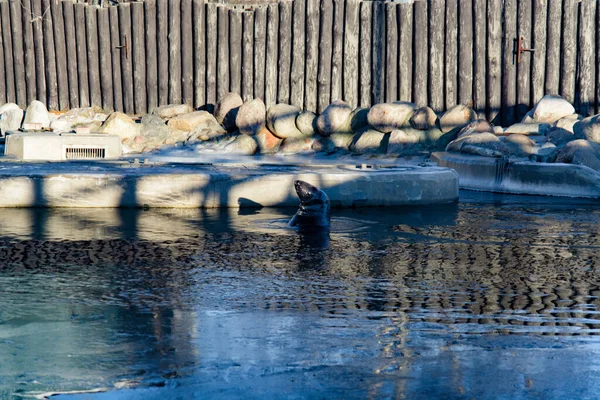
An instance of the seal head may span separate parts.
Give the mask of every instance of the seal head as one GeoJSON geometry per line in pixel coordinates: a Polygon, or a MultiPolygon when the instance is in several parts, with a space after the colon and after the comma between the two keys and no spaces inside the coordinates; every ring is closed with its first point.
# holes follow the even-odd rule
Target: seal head
{"type": "Polygon", "coordinates": [[[299,209],[292,219],[289,221],[288,226],[293,227],[297,227],[302,230],[323,229],[328,229],[330,224],[330,202],[328,196],[320,189],[304,181],[298,180],[294,182],[294,187],[300,200],[300,204],[299,209]]]}

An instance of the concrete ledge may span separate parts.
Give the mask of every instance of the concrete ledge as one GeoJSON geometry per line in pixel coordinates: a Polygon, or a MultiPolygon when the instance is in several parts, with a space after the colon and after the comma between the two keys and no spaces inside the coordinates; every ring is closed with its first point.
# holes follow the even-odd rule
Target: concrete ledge
{"type": "Polygon", "coordinates": [[[171,207],[192,208],[298,206],[298,200],[293,188],[293,180],[301,179],[323,188],[328,194],[334,207],[362,207],[449,203],[458,200],[458,175],[451,169],[432,167],[408,167],[361,169],[351,166],[339,166],[307,168],[296,167],[236,166],[151,165],[123,163],[56,163],[34,164],[5,162],[0,165],[0,207],[171,207]]]}
{"type": "Polygon", "coordinates": [[[22,160],[37,160],[58,161],[72,159],[118,159],[121,155],[121,141],[119,137],[115,135],[99,134],[65,134],[43,133],[12,133],[6,137],[5,155],[13,156],[22,160]]]}
{"type": "Polygon", "coordinates": [[[526,161],[518,162],[509,162],[499,159],[456,153],[438,152],[432,154],[432,159],[441,167],[451,168],[457,171],[459,176],[459,184],[461,188],[474,190],[507,193],[592,198],[600,198],[600,173],[586,166],[569,164],[545,163],[538,163],[526,161]]]}

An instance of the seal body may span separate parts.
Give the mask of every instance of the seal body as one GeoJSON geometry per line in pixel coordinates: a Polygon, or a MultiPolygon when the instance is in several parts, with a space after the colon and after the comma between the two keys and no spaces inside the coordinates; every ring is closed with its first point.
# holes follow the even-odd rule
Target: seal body
{"type": "Polygon", "coordinates": [[[296,180],[294,184],[295,189],[300,201],[299,209],[292,219],[288,223],[288,227],[296,227],[300,230],[304,231],[329,229],[330,223],[330,202],[328,196],[320,189],[304,181],[296,180]]]}

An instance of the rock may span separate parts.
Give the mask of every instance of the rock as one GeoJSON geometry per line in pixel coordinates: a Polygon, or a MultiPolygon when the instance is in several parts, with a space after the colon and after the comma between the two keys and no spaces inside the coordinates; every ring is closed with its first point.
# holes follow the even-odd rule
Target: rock
{"type": "Polygon", "coordinates": [[[561,128],[566,130],[572,133],[574,133],[574,125],[583,118],[581,115],[577,114],[572,114],[570,115],[562,118],[557,121],[554,126],[558,128],[561,128]]]}
{"type": "Polygon", "coordinates": [[[600,114],[585,118],[573,125],[574,133],[576,139],[583,139],[591,141],[596,143],[600,143],[600,114]]]}
{"type": "Polygon", "coordinates": [[[50,128],[50,117],[45,105],[39,101],[35,100],[29,104],[25,113],[25,117],[22,124],[41,124],[42,127],[46,128],[50,128]]]}
{"type": "Polygon", "coordinates": [[[50,127],[55,131],[63,131],[68,132],[81,125],[93,123],[95,121],[104,122],[108,117],[104,110],[99,107],[87,107],[83,108],[74,108],[61,115],[54,121],[50,122],[50,127]]]}
{"type": "Polygon", "coordinates": [[[229,132],[234,131],[236,128],[235,122],[240,108],[244,103],[239,94],[230,92],[224,95],[217,103],[214,114],[218,122],[229,132]]]}
{"type": "Polygon", "coordinates": [[[5,108],[3,112],[0,115],[0,133],[3,138],[6,134],[6,132],[14,131],[18,131],[21,126],[23,119],[24,111],[18,107],[16,108],[5,108]]]}
{"type": "Polygon", "coordinates": [[[173,144],[179,141],[185,141],[190,132],[185,132],[169,128],[159,116],[154,114],[147,114],[142,117],[140,125],[140,134],[132,138],[128,138],[125,143],[133,151],[138,152],[154,150],[166,144],[173,144]]]}
{"type": "Polygon", "coordinates": [[[313,143],[312,147],[314,151],[321,152],[331,152],[337,150],[348,150],[354,138],[355,134],[351,133],[335,133],[327,137],[323,137],[319,138],[313,143]]]}
{"type": "Polygon", "coordinates": [[[448,133],[444,133],[438,128],[433,128],[424,132],[425,134],[425,138],[427,146],[434,150],[444,150],[449,142],[455,139],[455,137],[448,133]]]}
{"type": "Polygon", "coordinates": [[[588,166],[596,171],[600,171],[600,144],[581,139],[573,141],[566,144],[558,153],[556,159],[556,163],[568,163],[588,166]]]}
{"type": "Polygon", "coordinates": [[[350,116],[350,130],[347,132],[357,132],[365,128],[369,125],[368,118],[369,109],[367,108],[357,107],[359,108],[354,109],[350,116]]]}
{"type": "Polygon", "coordinates": [[[526,115],[525,115],[521,121],[521,123],[527,124],[530,123],[534,123],[536,122],[533,116],[533,109],[531,110],[529,110],[526,115]]]}
{"type": "Polygon", "coordinates": [[[504,128],[500,126],[494,126],[493,129],[493,133],[500,135],[504,134],[504,128]]]}
{"type": "Polygon", "coordinates": [[[438,118],[434,110],[429,107],[425,106],[420,108],[416,110],[410,118],[409,121],[411,125],[414,129],[423,130],[428,130],[437,127],[438,118]]]}
{"type": "Polygon", "coordinates": [[[267,115],[267,127],[276,136],[283,139],[290,137],[301,137],[305,135],[296,127],[296,120],[301,111],[295,106],[284,104],[278,104],[269,108],[267,115]]]}
{"type": "Polygon", "coordinates": [[[481,120],[476,120],[469,123],[460,129],[457,135],[458,138],[471,134],[484,133],[494,133],[493,127],[490,123],[485,120],[479,119],[481,120]]]}
{"type": "Polygon", "coordinates": [[[315,137],[306,137],[302,138],[289,138],[283,139],[279,152],[285,154],[296,154],[313,152],[312,146],[315,141],[315,137]]]}
{"type": "Polygon", "coordinates": [[[206,111],[196,111],[191,113],[181,114],[169,120],[167,124],[170,128],[184,131],[191,132],[195,130],[199,126],[207,123],[207,121],[214,121],[213,116],[206,111]]]}
{"type": "Polygon", "coordinates": [[[117,135],[122,139],[133,138],[140,134],[140,130],[141,126],[137,124],[127,115],[120,112],[113,112],[109,117],[103,124],[98,131],[98,133],[103,133],[117,135]]]}
{"type": "Polygon", "coordinates": [[[509,156],[520,157],[527,157],[531,154],[535,153],[534,149],[536,144],[535,142],[525,135],[521,134],[511,134],[511,135],[501,138],[509,152],[509,156]]]}
{"type": "Polygon", "coordinates": [[[386,154],[396,154],[401,155],[411,151],[419,151],[424,149],[424,145],[427,140],[426,133],[423,131],[415,129],[407,129],[405,130],[395,130],[390,133],[387,147],[386,154]]]}
{"type": "Polygon", "coordinates": [[[308,136],[313,136],[317,131],[317,116],[313,112],[307,111],[301,111],[296,118],[296,124],[297,128],[301,131],[303,135],[308,136]]]}
{"type": "MultiPolygon", "coordinates": [[[[92,121],[87,123],[77,124],[72,127],[72,129],[78,134],[95,133],[99,131],[101,126],[102,126],[102,122],[98,121],[92,121]]],[[[52,123],[51,121],[51,127],[54,122],[56,122],[57,121],[53,121],[52,123]]]]}
{"type": "Polygon", "coordinates": [[[508,154],[507,149],[497,136],[491,133],[478,133],[480,134],[467,135],[450,142],[446,148],[446,151],[451,152],[460,152],[485,156],[494,157],[500,157],[508,154]]]}
{"type": "Polygon", "coordinates": [[[349,150],[355,153],[362,154],[384,154],[387,149],[387,145],[389,136],[377,130],[371,129],[366,129],[354,135],[352,142],[349,146],[349,150]]]}
{"type": "Polygon", "coordinates": [[[522,123],[519,123],[512,125],[504,130],[504,134],[520,134],[529,135],[536,134],[543,135],[550,130],[552,126],[547,123],[530,123],[526,124],[522,123]]]}
{"type": "Polygon", "coordinates": [[[558,153],[560,149],[555,146],[553,147],[543,147],[538,149],[537,153],[531,154],[529,158],[531,161],[547,163],[551,163],[555,162],[558,153]]]}
{"type": "Polygon", "coordinates": [[[55,120],[50,123],[50,127],[54,133],[61,133],[70,132],[74,130],[74,126],[71,122],[59,119],[55,120]]]}
{"type": "Polygon", "coordinates": [[[388,133],[396,129],[401,129],[405,127],[410,127],[409,119],[415,111],[416,107],[413,103],[405,102],[396,102],[392,103],[386,103],[374,105],[368,112],[367,119],[370,126],[379,131],[384,133],[388,133]]]}
{"type": "Polygon", "coordinates": [[[191,113],[195,110],[190,105],[186,104],[168,104],[170,105],[165,105],[157,107],[152,110],[152,114],[164,119],[170,119],[179,115],[184,114],[191,113]]]}
{"type": "Polygon", "coordinates": [[[261,154],[270,154],[275,153],[279,150],[282,140],[274,135],[265,127],[255,136],[261,154]]]}
{"type": "Polygon", "coordinates": [[[543,123],[547,123],[551,124],[566,116],[573,114],[575,111],[574,107],[567,101],[558,95],[546,95],[539,101],[533,109],[533,118],[536,122],[543,123]]]}
{"type": "Polygon", "coordinates": [[[567,143],[576,139],[574,134],[565,129],[554,127],[546,134],[547,142],[554,144],[555,146],[562,147],[567,143]]]}
{"type": "Polygon", "coordinates": [[[265,127],[266,123],[266,108],[264,102],[260,99],[255,99],[243,104],[239,109],[235,122],[235,125],[239,128],[240,133],[248,135],[255,135],[265,127]]]}
{"type": "Polygon", "coordinates": [[[336,100],[325,108],[325,109],[317,119],[317,128],[319,133],[324,136],[328,136],[334,133],[343,132],[350,132],[350,117],[353,109],[345,102],[341,100],[336,100]]]}
{"type": "Polygon", "coordinates": [[[223,150],[226,153],[232,154],[247,155],[251,155],[255,154],[258,149],[258,144],[254,137],[248,135],[240,134],[234,141],[226,145],[223,150]]]}
{"type": "Polygon", "coordinates": [[[17,104],[13,103],[6,103],[0,106],[0,114],[10,110],[20,110],[22,111],[20,107],[17,104]]]}
{"type": "Polygon", "coordinates": [[[440,117],[439,122],[439,126],[442,131],[446,133],[458,127],[461,128],[477,118],[476,112],[469,107],[460,104],[452,107],[448,110],[440,117]]]}
{"type": "Polygon", "coordinates": [[[196,126],[189,136],[188,140],[188,144],[194,143],[200,141],[206,141],[222,136],[228,132],[219,124],[214,116],[210,113],[206,111],[197,111],[202,118],[200,123],[196,126]]]}

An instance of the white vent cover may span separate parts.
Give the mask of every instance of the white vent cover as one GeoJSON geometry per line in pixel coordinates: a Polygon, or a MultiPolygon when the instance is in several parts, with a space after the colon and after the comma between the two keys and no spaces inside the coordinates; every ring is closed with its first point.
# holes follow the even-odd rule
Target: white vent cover
{"type": "Polygon", "coordinates": [[[6,136],[5,154],[13,156],[23,160],[45,160],[50,161],[118,159],[122,154],[122,150],[120,137],[116,135],[96,134],[65,134],[43,133],[14,133],[6,136]]]}

